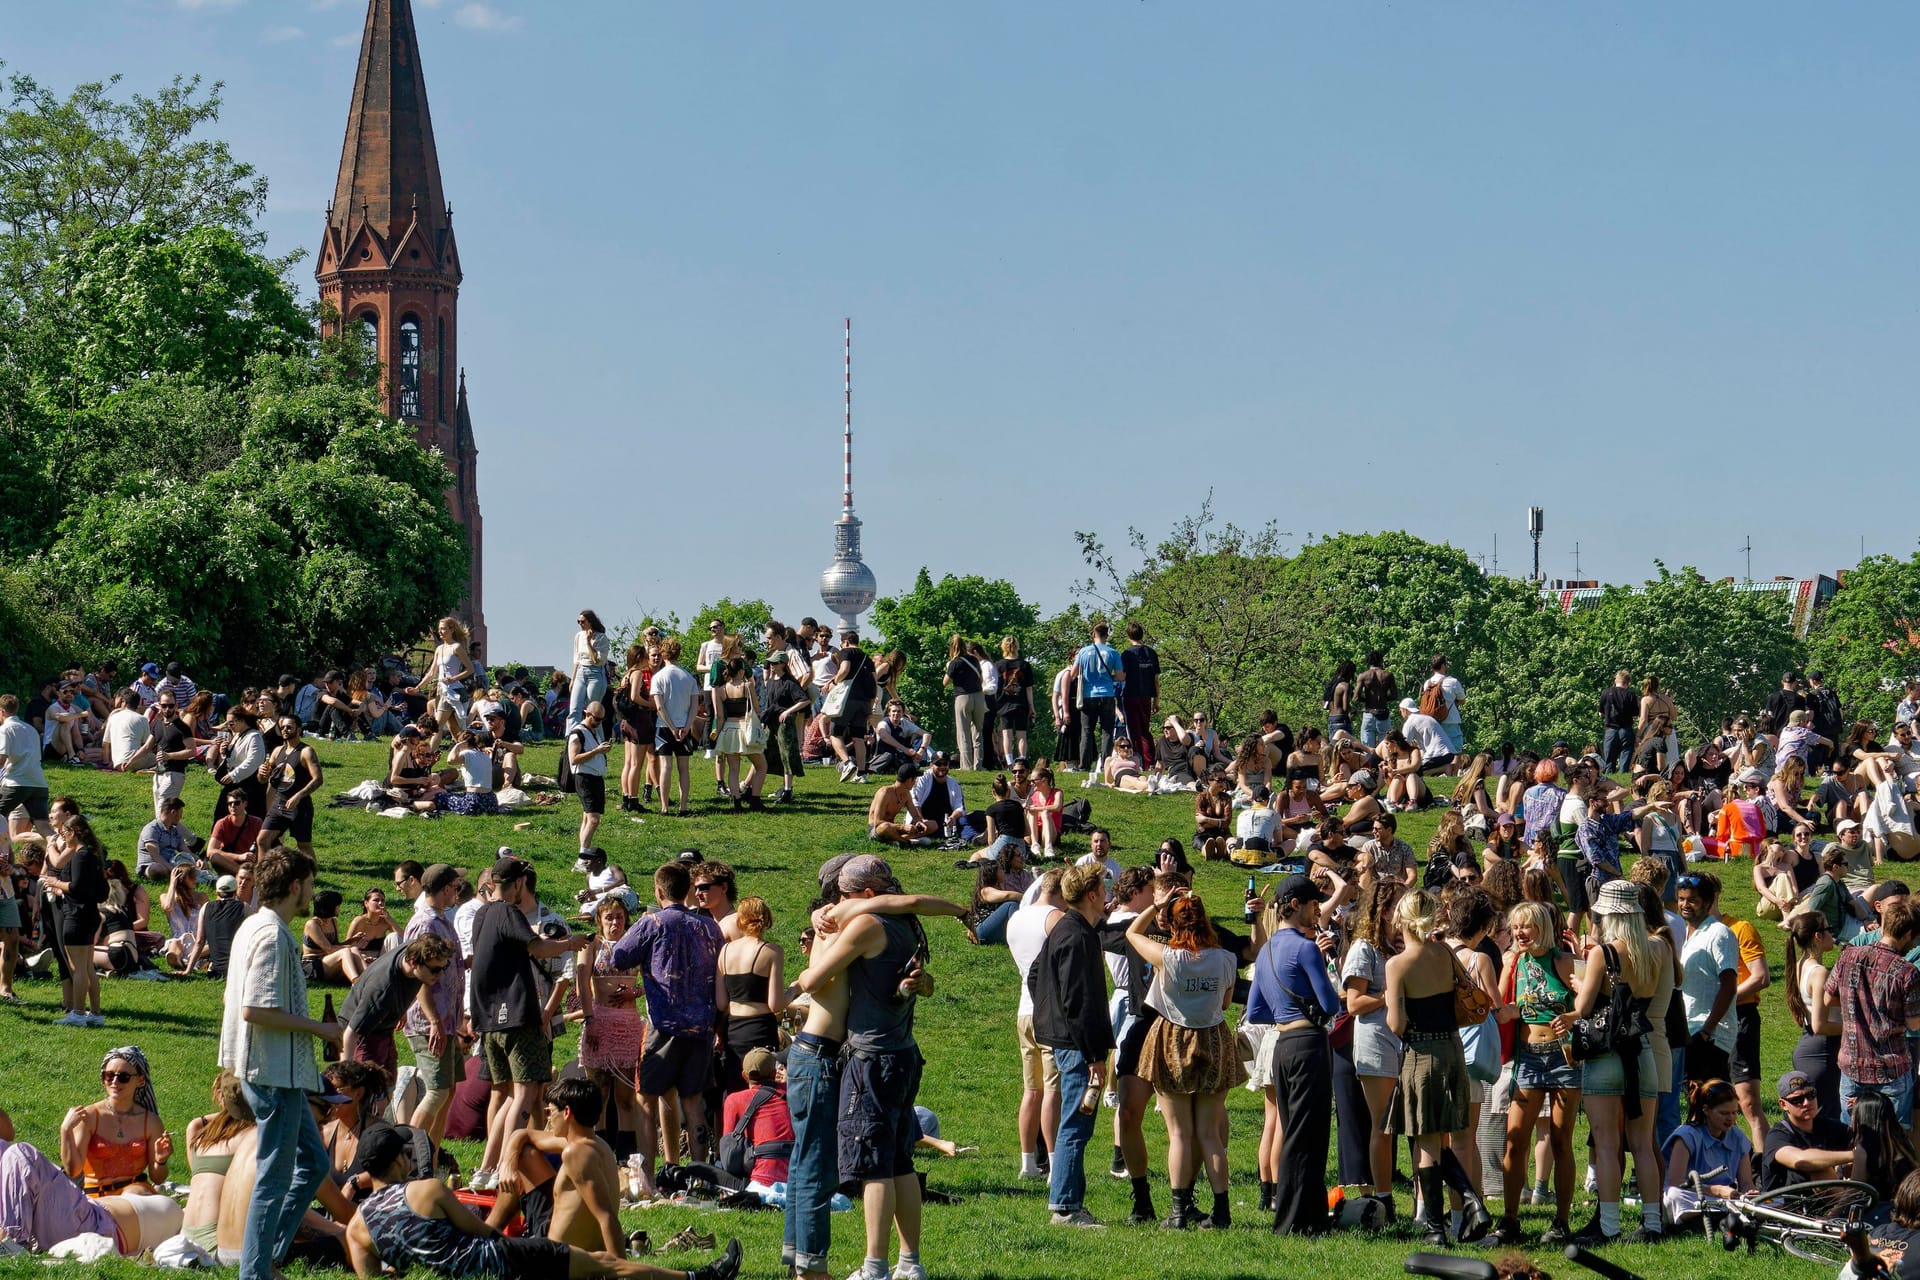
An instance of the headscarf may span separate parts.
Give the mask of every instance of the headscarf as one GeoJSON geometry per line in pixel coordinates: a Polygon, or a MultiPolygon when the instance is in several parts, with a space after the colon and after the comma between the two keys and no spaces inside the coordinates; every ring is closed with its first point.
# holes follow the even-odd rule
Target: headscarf
{"type": "Polygon", "coordinates": [[[101,1068],[102,1072],[112,1060],[119,1059],[131,1064],[140,1076],[141,1082],[136,1089],[135,1102],[157,1118],[159,1114],[156,1097],[153,1091],[151,1074],[148,1062],[143,1052],[136,1046],[128,1045],[108,1051],[102,1061],[101,1068]]]}

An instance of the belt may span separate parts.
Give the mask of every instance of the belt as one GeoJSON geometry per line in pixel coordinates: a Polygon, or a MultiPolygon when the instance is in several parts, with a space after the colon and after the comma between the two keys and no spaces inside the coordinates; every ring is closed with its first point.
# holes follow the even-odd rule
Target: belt
{"type": "Polygon", "coordinates": [[[812,1050],[819,1056],[836,1059],[841,1053],[843,1042],[822,1037],[812,1033],[802,1032],[793,1037],[793,1044],[803,1045],[812,1050]]]}
{"type": "Polygon", "coordinates": [[[1277,1034],[1312,1028],[1316,1025],[1310,1020],[1304,1018],[1272,1026],[1272,1033],[1277,1034]]]}

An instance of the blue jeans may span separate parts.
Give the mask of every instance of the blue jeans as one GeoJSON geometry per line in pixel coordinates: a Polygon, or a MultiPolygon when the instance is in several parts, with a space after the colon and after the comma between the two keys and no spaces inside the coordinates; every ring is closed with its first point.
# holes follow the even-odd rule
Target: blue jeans
{"type": "Polygon", "coordinates": [[[586,670],[571,685],[567,723],[570,730],[582,723],[587,705],[598,700],[603,706],[609,689],[604,666],[595,666],[586,670]]]}
{"type": "Polygon", "coordinates": [[[975,935],[982,945],[1005,945],[1008,923],[1020,905],[1018,901],[1007,901],[1000,904],[976,926],[975,935]]]}
{"type": "Polygon", "coordinates": [[[1680,1099],[1685,1095],[1686,1078],[1685,1071],[1685,1044],[1671,1046],[1672,1078],[1668,1083],[1670,1087],[1659,1094],[1656,1110],[1655,1126],[1656,1150],[1664,1156],[1673,1133],[1681,1121],[1680,1099]]]}
{"type": "Polygon", "coordinates": [[[787,1063],[787,1101],[795,1137],[790,1162],[782,1255],[802,1271],[827,1270],[830,1239],[830,1202],[839,1180],[837,1158],[837,1113],[841,1073],[836,1050],[830,1052],[811,1037],[795,1037],[787,1063]]]}
{"type": "Polygon", "coordinates": [[[1391,721],[1388,715],[1376,715],[1370,712],[1363,712],[1361,730],[1361,740],[1365,746],[1374,747],[1379,745],[1391,728],[1391,721]]]}
{"type": "Polygon", "coordinates": [[[276,1263],[287,1255],[305,1212],[331,1165],[328,1152],[303,1090],[295,1088],[258,1088],[242,1081],[241,1089],[257,1120],[257,1148],[255,1179],[247,1212],[239,1272],[240,1280],[271,1280],[276,1263]]]}
{"type": "Polygon", "coordinates": [[[1634,740],[1634,729],[1629,728],[1606,728],[1603,733],[1602,756],[1608,772],[1620,772],[1630,763],[1634,740]]]}
{"type": "Polygon", "coordinates": [[[1907,1127],[1911,1122],[1914,1082],[1913,1076],[1910,1071],[1901,1081],[1861,1086],[1843,1072],[1840,1079],[1841,1121],[1850,1124],[1852,1103],[1855,1096],[1868,1089],[1880,1092],[1892,1103],[1899,1123],[1907,1127]]]}
{"type": "Polygon", "coordinates": [[[1080,1112],[1079,1105],[1089,1083],[1090,1063],[1084,1054],[1074,1048],[1055,1048],[1052,1053],[1060,1075],[1060,1120],[1051,1164],[1049,1206],[1054,1213],[1072,1213],[1084,1208],[1085,1184],[1085,1150],[1095,1126],[1095,1116],[1080,1112]]]}

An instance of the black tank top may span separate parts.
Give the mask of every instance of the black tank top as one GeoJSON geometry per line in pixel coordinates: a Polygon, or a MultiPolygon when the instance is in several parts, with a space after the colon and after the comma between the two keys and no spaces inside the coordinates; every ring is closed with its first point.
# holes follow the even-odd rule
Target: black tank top
{"type": "Polygon", "coordinates": [[[246,917],[246,906],[237,898],[221,898],[208,904],[204,928],[210,951],[211,972],[216,976],[225,976],[234,936],[246,917]]]}
{"type": "Polygon", "coordinates": [[[723,982],[729,1002],[748,1004],[767,1004],[770,991],[770,977],[752,971],[764,949],[763,943],[761,948],[756,950],[748,971],[743,973],[731,973],[723,975],[723,982]]]}
{"type": "Polygon", "coordinates": [[[311,773],[304,761],[304,752],[296,751],[289,760],[284,760],[274,772],[275,788],[279,797],[285,801],[306,787],[311,780],[311,773]]]}
{"type": "Polygon", "coordinates": [[[1449,989],[1432,995],[1408,998],[1405,1002],[1408,1018],[1408,1033],[1427,1034],[1449,1033],[1456,1030],[1453,990],[1449,989]]]}

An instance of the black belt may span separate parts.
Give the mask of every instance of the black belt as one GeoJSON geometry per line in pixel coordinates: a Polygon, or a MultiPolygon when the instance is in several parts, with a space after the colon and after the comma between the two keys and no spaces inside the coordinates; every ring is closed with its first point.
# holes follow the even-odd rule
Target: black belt
{"type": "Polygon", "coordinates": [[[830,1058],[836,1058],[840,1055],[843,1045],[842,1041],[833,1040],[810,1033],[802,1032],[794,1036],[794,1043],[806,1045],[820,1056],[830,1058]]]}

